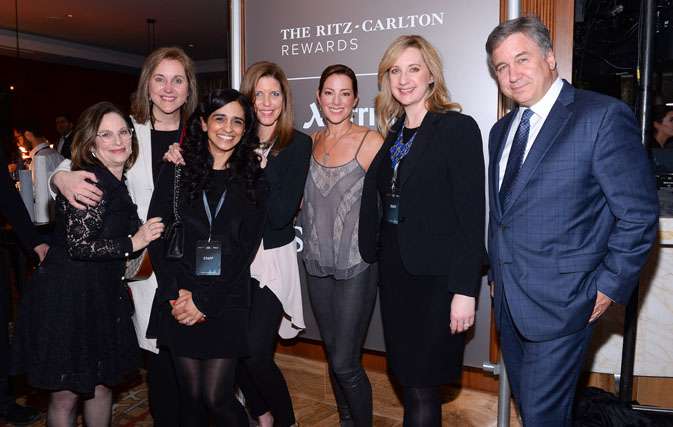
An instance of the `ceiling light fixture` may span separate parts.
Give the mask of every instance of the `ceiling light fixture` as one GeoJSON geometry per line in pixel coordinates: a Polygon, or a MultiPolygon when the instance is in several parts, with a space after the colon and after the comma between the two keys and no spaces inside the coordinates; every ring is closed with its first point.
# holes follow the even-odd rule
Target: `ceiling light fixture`
{"type": "Polygon", "coordinates": [[[68,13],[67,12],[66,17],[71,19],[74,18],[74,14],[70,13],[68,13]]]}

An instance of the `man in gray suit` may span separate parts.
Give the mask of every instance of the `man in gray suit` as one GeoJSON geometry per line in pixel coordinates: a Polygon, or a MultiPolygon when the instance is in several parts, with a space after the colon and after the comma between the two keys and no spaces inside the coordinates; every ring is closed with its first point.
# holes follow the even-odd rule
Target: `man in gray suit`
{"type": "Polygon", "coordinates": [[[613,301],[626,304],[634,288],[656,233],[658,216],[658,202],[653,176],[633,113],[620,101],[597,93],[577,90],[559,77],[548,30],[538,18],[526,17],[502,23],[492,31],[486,44],[488,58],[503,93],[519,105],[493,126],[489,140],[489,191],[490,213],[488,235],[495,306],[495,319],[513,391],[525,426],[567,426],[572,424],[572,407],[575,389],[595,322],[613,301]]]}

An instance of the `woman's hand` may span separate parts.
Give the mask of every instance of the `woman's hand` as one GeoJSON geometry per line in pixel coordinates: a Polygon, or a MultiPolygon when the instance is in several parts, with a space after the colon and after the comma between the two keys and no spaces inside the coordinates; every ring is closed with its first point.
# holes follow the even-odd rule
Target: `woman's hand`
{"type": "Polygon", "coordinates": [[[151,242],[155,240],[163,234],[164,229],[164,225],[161,221],[161,217],[156,217],[147,220],[131,238],[133,249],[133,253],[144,248],[151,242]]]}
{"type": "Polygon", "coordinates": [[[454,294],[450,311],[451,333],[453,334],[467,331],[474,323],[475,315],[475,298],[459,294],[454,294]]]}
{"type": "Polygon", "coordinates": [[[189,290],[181,289],[179,291],[179,299],[170,302],[173,306],[172,313],[173,317],[181,324],[187,326],[191,326],[205,319],[205,315],[194,305],[192,298],[192,294],[189,290]]]}
{"type": "Polygon", "coordinates": [[[51,181],[56,188],[68,201],[73,207],[83,210],[87,208],[87,205],[94,207],[101,201],[103,193],[98,187],[91,183],[86,181],[87,179],[94,182],[99,182],[94,173],[81,170],[79,171],[59,171],[54,174],[51,181]]]}
{"type": "Polygon", "coordinates": [[[182,155],[182,148],[179,143],[174,143],[169,146],[168,151],[164,154],[163,159],[164,161],[169,162],[180,165],[185,165],[184,159],[182,155]]]}
{"type": "Polygon", "coordinates": [[[33,248],[34,251],[38,256],[40,264],[44,259],[49,249],[49,245],[45,243],[43,243],[33,248]]]}

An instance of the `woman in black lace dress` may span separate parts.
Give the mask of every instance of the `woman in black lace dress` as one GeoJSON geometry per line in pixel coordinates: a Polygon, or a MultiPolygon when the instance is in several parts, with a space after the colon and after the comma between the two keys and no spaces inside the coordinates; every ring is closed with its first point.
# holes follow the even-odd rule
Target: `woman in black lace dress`
{"type": "Polygon", "coordinates": [[[98,206],[80,210],[72,207],[61,194],[56,199],[56,228],[51,249],[35,273],[22,299],[15,324],[11,370],[13,374],[27,372],[29,385],[51,391],[47,414],[48,426],[73,426],[76,422],[77,400],[82,397],[85,423],[89,426],[107,426],[110,422],[112,398],[110,386],[120,383],[125,376],[139,366],[139,352],[131,319],[133,307],[124,278],[125,260],[161,235],[164,227],[159,218],[152,218],[140,227],[136,209],[126,188],[124,173],[135,161],[138,150],[131,120],[112,104],[103,102],[90,107],[81,116],[73,141],[72,170],[84,169],[96,175],[103,197],[98,206]]]}

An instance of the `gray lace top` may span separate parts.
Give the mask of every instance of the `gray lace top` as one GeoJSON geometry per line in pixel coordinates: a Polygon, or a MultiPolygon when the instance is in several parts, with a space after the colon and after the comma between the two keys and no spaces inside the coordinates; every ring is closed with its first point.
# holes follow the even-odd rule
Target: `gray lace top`
{"type": "Polygon", "coordinates": [[[358,231],[359,215],[365,171],[356,159],[364,140],[366,133],[357,152],[353,159],[344,165],[329,167],[319,164],[312,155],[308,177],[305,185],[303,206],[301,211],[304,240],[303,257],[307,272],[312,275],[322,277],[331,275],[340,280],[351,278],[365,270],[369,264],[361,258],[358,245],[358,231]]]}

